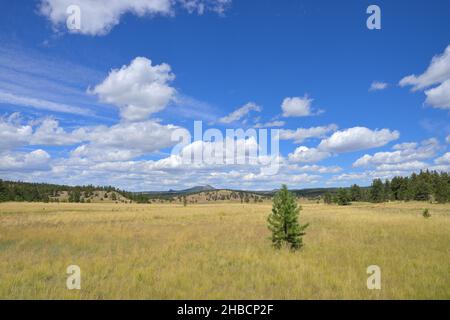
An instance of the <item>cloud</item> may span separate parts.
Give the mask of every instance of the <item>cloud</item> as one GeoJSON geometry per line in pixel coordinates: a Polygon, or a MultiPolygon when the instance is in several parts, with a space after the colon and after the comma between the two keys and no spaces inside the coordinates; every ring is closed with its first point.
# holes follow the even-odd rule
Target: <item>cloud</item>
{"type": "MultiPolygon", "coordinates": [[[[228,156],[230,151],[229,144],[225,145],[221,142],[215,142],[196,141],[184,147],[180,153],[171,155],[158,160],[119,160],[127,157],[120,154],[112,155],[117,157],[110,161],[105,160],[96,161],[91,158],[75,157],[59,160],[54,164],[51,179],[59,178],[67,182],[68,176],[87,179],[93,184],[111,184],[119,186],[125,185],[127,190],[162,190],[177,187],[191,186],[199,181],[203,183],[219,186],[238,188],[254,187],[253,181],[258,181],[257,186],[264,189],[269,183],[273,189],[273,176],[261,168],[261,159],[265,156],[259,155],[253,158],[259,146],[254,138],[236,140],[236,148],[245,147],[246,161],[240,162],[241,156],[234,151],[234,160],[230,163],[223,164],[223,158],[219,158],[219,163],[214,163],[214,156],[209,156],[208,151],[213,150],[221,151],[228,156]],[[192,161],[189,156],[199,151],[203,151],[203,161],[192,161]]],[[[289,171],[276,176],[289,181],[294,181],[293,173],[289,171]]],[[[274,156],[273,160],[282,164],[283,160],[274,156]]],[[[101,148],[99,152],[104,151],[109,152],[107,148],[101,148]]],[[[84,149],[78,149],[77,153],[84,152],[84,149]]]]}
{"type": "Polygon", "coordinates": [[[17,112],[7,117],[0,117],[0,150],[8,150],[23,146],[69,146],[78,145],[71,153],[72,157],[85,158],[97,161],[122,161],[158,151],[165,148],[170,147],[179,142],[172,140],[172,133],[180,127],[172,125],[164,125],[152,120],[137,122],[122,122],[112,126],[101,125],[89,127],[81,127],[68,132],[60,126],[58,121],[50,118],[36,120],[25,123],[17,112]]]}
{"type": "Polygon", "coordinates": [[[81,108],[60,103],[56,103],[51,101],[29,97],[16,95],[11,93],[0,91],[0,103],[4,103],[14,105],[26,107],[63,113],[68,113],[78,115],[92,115],[91,111],[81,108]]]}
{"type": "Polygon", "coordinates": [[[438,165],[450,165],[450,152],[447,152],[442,156],[436,159],[435,162],[438,165]]]}
{"type": "Polygon", "coordinates": [[[329,166],[309,165],[305,165],[300,167],[296,165],[295,166],[294,168],[289,167],[289,169],[297,170],[301,172],[312,172],[324,174],[329,173],[337,173],[342,171],[343,170],[341,167],[337,166],[329,166]]]}
{"type": "Polygon", "coordinates": [[[446,142],[449,143],[450,143],[450,135],[448,135],[446,139],[446,142]]]}
{"type": "Polygon", "coordinates": [[[172,133],[180,127],[169,125],[163,125],[151,120],[139,122],[126,122],[117,124],[110,127],[102,126],[98,126],[92,129],[88,136],[89,143],[80,146],[71,152],[72,157],[87,158],[96,161],[122,161],[132,159],[136,157],[155,152],[165,148],[170,147],[178,143],[178,141],[172,141],[172,133]]]}
{"type": "Polygon", "coordinates": [[[280,130],[280,140],[294,140],[295,143],[301,143],[306,140],[312,138],[324,138],[328,133],[336,131],[338,128],[338,126],[334,124],[330,124],[332,125],[307,128],[299,128],[295,130],[280,130]]]}
{"type": "Polygon", "coordinates": [[[428,170],[447,171],[450,167],[448,161],[450,156],[446,154],[434,161],[436,165],[431,165],[423,160],[433,158],[440,149],[438,139],[432,138],[419,143],[404,143],[395,145],[392,152],[379,152],[372,155],[365,155],[357,160],[352,167],[374,167],[374,170],[363,172],[367,179],[372,179],[377,178],[388,179],[397,176],[406,176],[414,172],[427,169],[428,170]]]}
{"type": "Polygon", "coordinates": [[[73,119],[73,115],[82,116],[83,120],[106,119],[111,112],[111,108],[95,101],[95,97],[86,95],[86,87],[91,83],[98,83],[102,78],[104,73],[55,57],[49,58],[48,54],[26,47],[19,46],[12,44],[0,45],[0,105],[8,104],[21,107],[14,110],[23,110],[27,113],[47,114],[57,112],[60,119],[73,119]]]}
{"type": "Polygon", "coordinates": [[[334,175],[331,179],[331,182],[336,181],[344,181],[365,180],[368,178],[368,174],[364,172],[360,173],[345,173],[335,176],[334,175]]]}
{"type": "Polygon", "coordinates": [[[443,54],[433,57],[428,69],[422,74],[418,76],[412,75],[403,78],[400,82],[400,86],[413,86],[413,91],[422,90],[431,86],[436,86],[425,91],[427,97],[425,102],[429,105],[435,108],[446,109],[450,109],[450,44],[445,50],[443,54]]]}
{"type": "Polygon", "coordinates": [[[53,146],[75,145],[85,140],[89,139],[88,129],[82,128],[76,129],[71,132],[67,132],[62,128],[59,125],[58,121],[50,118],[32,121],[25,124],[19,113],[14,113],[7,117],[0,117],[0,150],[15,149],[13,148],[30,145],[53,146]]]}
{"type": "Polygon", "coordinates": [[[311,116],[322,112],[323,111],[314,112],[312,109],[312,105],[313,99],[311,99],[306,95],[303,97],[289,97],[284,99],[281,106],[283,113],[283,117],[300,117],[311,116]]]}
{"type": "Polygon", "coordinates": [[[228,124],[237,121],[241,119],[247,115],[252,111],[259,112],[261,112],[261,107],[253,102],[250,102],[245,105],[226,116],[220,119],[219,120],[220,123],[228,124]]]}
{"type": "Polygon", "coordinates": [[[72,158],[78,158],[96,162],[107,162],[126,161],[134,158],[140,155],[139,153],[132,150],[121,148],[101,148],[98,146],[90,144],[79,146],[70,153],[72,158]]]}
{"type": "Polygon", "coordinates": [[[357,167],[378,166],[386,164],[396,164],[428,159],[434,157],[439,148],[439,142],[434,138],[423,141],[419,146],[417,143],[409,143],[397,144],[392,148],[397,151],[387,152],[379,152],[372,155],[367,154],[357,160],[353,163],[353,167],[357,167]]]}
{"type": "Polygon", "coordinates": [[[33,171],[50,170],[49,162],[50,156],[46,151],[39,149],[33,151],[29,153],[21,153],[17,152],[13,153],[0,153],[0,171],[13,171],[17,170],[24,171],[33,171]]]}
{"type": "Polygon", "coordinates": [[[59,122],[53,119],[44,119],[41,123],[35,130],[30,138],[28,143],[31,145],[40,145],[57,146],[74,145],[79,143],[89,138],[89,133],[85,128],[81,128],[74,130],[71,132],[67,132],[59,126],[59,122]]]}
{"type": "Polygon", "coordinates": [[[446,109],[450,109],[450,80],[447,80],[440,85],[434,88],[425,91],[426,97],[427,95],[426,102],[426,103],[436,108],[446,109]]]}
{"type": "Polygon", "coordinates": [[[222,15],[232,3],[232,0],[179,0],[180,4],[190,13],[194,13],[195,12],[200,15],[204,14],[208,10],[216,13],[222,15]]]}
{"type": "Polygon", "coordinates": [[[282,127],[286,124],[285,123],[284,121],[270,121],[272,122],[262,123],[264,124],[259,123],[255,124],[254,127],[255,128],[263,128],[278,127],[282,127]]]}
{"type": "Polygon", "coordinates": [[[410,75],[404,78],[399,82],[400,86],[413,86],[414,91],[420,90],[425,88],[436,84],[441,83],[450,78],[450,44],[445,50],[443,54],[433,57],[431,62],[427,70],[422,74],[418,76],[414,75],[410,75]]]}
{"type": "Polygon", "coordinates": [[[40,13],[50,21],[55,29],[60,30],[66,25],[66,21],[68,17],[67,10],[69,6],[74,5],[79,6],[81,13],[81,21],[80,30],[71,30],[71,32],[94,36],[104,35],[110,32],[112,28],[119,24],[122,16],[128,12],[139,17],[160,15],[163,16],[173,16],[175,11],[174,7],[176,3],[191,13],[195,12],[201,14],[207,11],[212,11],[221,14],[226,10],[231,3],[231,0],[179,0],[175,1],[171,0],[108,0],[106,6],[103,1],[81,0],[41,0],[39,7],[40,13]]]}
{"type": "Polygon", "coordinates": [[[340,175],[333,176],[330,180],[330,182],[337,181],[353,181],[357,180],[362,181],[369,183],[374,179],[391,179],[396,176],[401,176],[405,177],[409,176],[413,173],[418,171],[423,170],[439,171],[446,172],[450,170],[450,166],[449,164],[435,165],[431,165],[427,163],[419,161],[412,161],[410,162],[401,163],[393,164],[384,164],[378,167],[374,170],[367,171],[361,172],[356,172],[344,173],[340,175]]]}
{"type": "Polygon", "coordinates": [[[384,82],[373,81],[369,89],[369,91],[378,91],[386,89],[388,86],[388,84],[384,82]]]}
{"type": "Polygon", "coordinates": [[[0,117],[0,150],[4,150],[27,144],[30,137],[32,134],[33,130],[32,126],[19,124],[18,121],[19,114],[15,113],[7,117],[0,117]]]}
{"type": "Polygon", "coordinates": [[[120,109],[121,116],[124,120],[131,121],[139,121],[144,120],[150,115],[159,111],[163,110],[174,97],[176,90],[169,84],[174,80],[175,76],[171,72],[171,68],[168,64],[152,65],[152,61],[143,57],[137,57],[127,66],[123,66],[120,70],[116,69],[112,70],[104,81],[88,92],[98,95],[102,102],[112,104],[116,106],[120,109]]]}
{"type": "Polygon", "coordinates": [[[383,164],[377,167],[378,172],[379,171],[416,171],[427,168],[429,166],[427,163],[419,161],[413,161],[409,162],[392,164],[383,164]]]}
{"type": "Polygon", "coordinates": [[[309,148],[305,146],[301,146],[297,148],[296,147],[295,151],[288,156],[289,160],[289,161],[297,163],[299,162],[302,163],[313,163],[318,162],[322,160],[331,156],[331,153],[314,148],[309,148]]]}
{"type": "Polygon", "coordinates": [[[392,141],[398,139],[400,135],[398,131],[391,131],[387,129],[373,130],[363,127],[354,127],[352,128],[335,132],[332,136],[326,139],[322,140],[318,147],[318,149],[325,151],[338,153],[349,152],[373,148],[383,146],[392,141]]]}

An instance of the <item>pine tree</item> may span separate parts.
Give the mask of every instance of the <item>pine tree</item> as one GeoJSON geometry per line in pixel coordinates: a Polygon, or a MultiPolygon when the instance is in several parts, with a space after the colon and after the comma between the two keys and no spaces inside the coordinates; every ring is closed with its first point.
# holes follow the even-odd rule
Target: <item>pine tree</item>
{"type": "Polygon", "coordinates": [[[352,204],[350,202],[350,197],[346,189],[342,188],[340,188],[337,194],[337,201],[338,205],[344,206],[352,204]]]}
{"type": "Polygon", "coordinates": [[[7,201],[8,197],[7,193],[7,189],[5,185],[1,179],[0,180],[0,202],[7,201]]]}
{"type": "Polygon", "coordinates": [[[391,182],[391,188],[392,196],[393,200],[403,200],[401,191],[404,183],[404,179],[401,177],[394,177],[391,182]]]}
{"type": "Polygon", "coordinates": [[[371,201],[376,203],[380,203],[384,201],[384,186],[383,182],[379,179],[374,179],[371,188],[371,196],[370,194],[371,201]]]}
{"type": "Polygon", "coordinates": [[[392,200],[392,192],[391,185],[390,181],[386,179],[384,185],[384,197],[383,201],[388,201],[392,200]]]}
{"type": "Polygon", "coordinates": [[[414,200],[421,201],[428,201],[430,197],[431,191],[431,186],[426,180],[422,178],[418,178],[418,180],[414,186],[413,188],[414,200]]]}
{"type": "Polygon", "coordinates": [[[450,201],[450,185],[448,181],[447,182],[444,175],[441,177],[439,177],[436,183],[436,187],[435,196],[436,201],[440,203],[445,203],[449,201],[450,201]]]}
{"type": "Polygon", "coordinates": [[[333,201],[332,196],[330,192],[326,192],[324,196],[324,203],[327,204],[331,204],[333,201]]]}
{"type": "Polygon", "coordinates": [[[268,226],[272,233],[272,238],[271,236],[272,243],[275,248],[280,249],[283,244],[289,245],[292,250],[300,249],[303,245],[302,237],[306,234],[304,231],[308,226],[310,224],[300,225],[298,221],[299,213],[301,209],[298,205],[293,194],[289,192],[286,185],[283,185],[279,192],[278,191],[273,200],[272,212],[268,218],[268,226]]]}
{"type": "Polygon", "coordinates": [[[350,191],[350,200],[353,201],[361,201],[362,199],[362,195],[361,188],[357,185],[355,184],[351,186],[350,191]]]}

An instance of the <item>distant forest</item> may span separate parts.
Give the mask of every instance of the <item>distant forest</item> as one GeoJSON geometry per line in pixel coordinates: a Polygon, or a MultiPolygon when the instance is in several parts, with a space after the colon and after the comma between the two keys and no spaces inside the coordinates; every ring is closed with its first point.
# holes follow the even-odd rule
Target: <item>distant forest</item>
{"type": "Polygon", "coordinates": [[[342,188],[333,193],[327,191],[323,196],[324,202],[329,204],[333,202],[342,205],[347,205],[353,202],[360,201],[378,203],[392,201],[409,201],[413,200],[420,201],[431,201],[441,203],[445,203],[450,202],[450,174],[445,172],[440,173],[435,171],[422,171],[418,174],[414,173],[408,177],[403,177],[397,176],[390,180],[375,179],[370,187],[362,188],[356,184],[348,188],[342,188]]]}
{"type": "Polygon", "coordinates": [[[69,202],[80,202],[81,196],[82,194],[87,196],[92,194],[96,191],[117,192],[124,195],[124,192],[111,186],[106,187],[89,185],[85,186],[73,186],[38,183],[32,183],[5,181],[0,180],[0,202],[10,201],[27,202],[49,202],[53,201],[53,198],[57,197],[60,192],[67,191],[69,195],[69,202]]]}
{"type": "MultiPolygon", "coordinates": [[[[450,202],[450,174],[445,172],[427,171],[422,171],[418,174],[414,173],[408,177],[395,177],[390,180],[375,179],[370,187],[361,187],[356,184],[348,188],[321,189],[295,190],[292,192],[298,196],[310,198],[330,204],[335,203],[342,205],[347,205],[351,203],[360,201],[377,203],[391,201],[430,201],[442,203],[450,202]]],[[[0,202],[12,201],[39,202],[55,202],[60,192],[65,191],[69,193],[68,202],[82,202],[82,199],[91,195],[96,191],[115,192],[120,194],[130,200],[140,203],[149,203],[151,199],[157,198],[169,200],[174,196],[161,194],[157,196],[141,193],[128,192],[110,186],[102,187],[90,185],[86,186],[72,186],[38,183],[13,182],[0,180],[0,202]]],[[[273,192],[263,194],[267,196],[273,195],[273,192]]]]}

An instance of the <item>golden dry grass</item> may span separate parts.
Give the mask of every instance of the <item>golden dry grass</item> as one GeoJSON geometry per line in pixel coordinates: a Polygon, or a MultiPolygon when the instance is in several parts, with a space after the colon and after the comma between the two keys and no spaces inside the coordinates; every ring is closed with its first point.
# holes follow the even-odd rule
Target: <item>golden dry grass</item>
{"type": "Polygon", "coordinates": [[[450,206],[414,203],[356,204],[349,207],[328,206],[322,204],[304,203],[301,215],[302,222],[310,222],[304,249],[294,254],[286,250],[277,251],[271,248],[265,219],[271,208],[270,204],[207,204],[184,207],[180,205],[96,204],[46,204],[6,203],[0,204],[0,298],[5,299],[260,299],[424,299],[432,298],[450,299],[450,206]],[[82,290],[66,290],[66,267],[71,264],[80,265],[82,272],[82,290]],[[368,290],[366,286],[366,268],[373,264],[381,266],[382,275],[382,290],[368,290]],[[430,208],[432,218],[426,219],[420,215],[424,207],[430,208]]]}

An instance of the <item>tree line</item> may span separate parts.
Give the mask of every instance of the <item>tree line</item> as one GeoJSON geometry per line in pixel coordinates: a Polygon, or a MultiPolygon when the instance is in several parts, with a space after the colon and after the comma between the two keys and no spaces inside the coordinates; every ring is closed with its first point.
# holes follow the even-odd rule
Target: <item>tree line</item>
{"type": "MultiPolygon", "coordinates": [[[[320,197],[326,203],[336,203],[340,205],[347,205],[351,203],[360,201],[377,203],[391,201],[409,201],[413,200],[422,201],[430,201],[442,203],[450,202],[450,174],[446,172],[428,171],[422,171],[418,174],[414,173],[408,177],[403,177],[399,176],[389,180],[374,179],[370,187],[361,187],[355,184],[348,188],[343,188],[339,189],[335,192],[327,192],[320,197]]],[[[111,186],[96,186],[92,185],[80,186],[74,186],[38,183],[31,183],[7,181],[0,180],[0,202],[11,201],[42,202],[47,202],[56,201],[61,191],[68,191],[68,202],[82,202],[82,199],[89,197],[96,191],[115,192],[134,202],[141,203],[149,203],[153,196],[147,194],[130,192],[124,191],[111,186]]],[[[243,203],[250,202],[250,198],[245,192],[239,191],[235,191],[233,197],[240,198],[243,203]]],[[[265,198],[268,196],[263,196],[260,198],[265,198]]]]}
{"type": "Polygon", "coordinates": [[[450,202],[450,176],[447,172],[427,171],[422,171],[418,174],[414,173],[407,177],[397,176],[389,180],[374,179],[370,187],[361,187],[355,184],[348,188],[341,188],[335,193],[326,192],[323,197],[324,202],[328,204],[335,203],[342,205],[347,205],[351,203],[360,201],[378,203],[393,201],[429,201],[441,203],[445,203],[450,202]]]}
{"type": "Polygon", "coordinates": [[[50,202],[55,201],[62,191],[68,192],[68,202],[82,202],[83,197],[91,197],[96,191],[115,192],[123,194],[123,191],[111,186],[95,186],[91,185],[81,186],[74,186],[39,183],[27,183],[19,181],[18,182],[8,181],[4,181],[0,179],[0,202],[12,201],[23,202],[50,202]]]}

